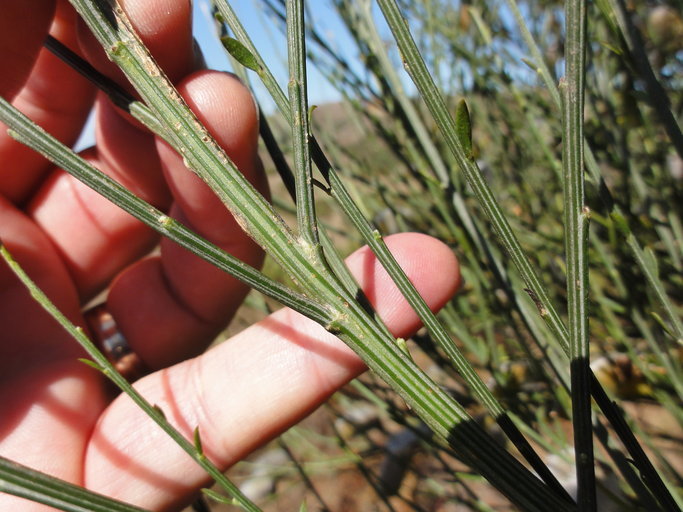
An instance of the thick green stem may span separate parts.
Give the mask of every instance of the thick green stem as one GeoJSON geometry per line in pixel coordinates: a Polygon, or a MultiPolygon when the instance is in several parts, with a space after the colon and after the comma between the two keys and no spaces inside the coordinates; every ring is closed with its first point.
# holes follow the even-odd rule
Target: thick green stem
{"type": "Polygon", "coordinates": [[[0,492],[17,496],[68,512],[82,512],[86,510],[94,512],[146,512],[144,509],[118,501],[112,499],[67,482],[34,470],[0,456],[0,492]]]}
{"type": "Polygon", "coordinates": [[[567,282],[572,408],[572,416],[578,489],[578,503],[580,510],[588,512],[597,510],[591,413],[589,333],[588,326],[588,266],[587,262],[588,214],[584,194],[584,153],[583,118],[586,32],[586,9],[585,0],[568,0],[565,5],[566,34],[566,70],[563,90],[563,146],[564,220],[565,249],[567,264],[567,282]]]}

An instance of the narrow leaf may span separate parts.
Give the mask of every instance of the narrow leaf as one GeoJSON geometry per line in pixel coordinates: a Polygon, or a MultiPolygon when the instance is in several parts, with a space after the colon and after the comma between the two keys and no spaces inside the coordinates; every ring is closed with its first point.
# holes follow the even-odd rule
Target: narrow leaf
{"type": "Polygon", "coordinates": [[[230,505],[233,504],[233,500],[211,489],[203,488],[201,492],[216,502],[230,505]]]}
{"type": "Polygon", "coordinates": [[[203,448],[200,433],[198,425],[194,430],[193,439],[195,448],[200,456],[204,456],[203,448]]]}
{"type": "Polygon", "coordinates": [[[455,119],[456,133],[465,153],[468,158],[472,159],[472,130],[469,112],[467,105],[464,99],[461,99],[458,103],[455,115],[455,119]]]}
{"type": "Polygon", "coordinates": [[[659,270],[657,258],[654,253],[653,249],[650,247],[645,247],[644,252],[644,261],[647,266],[655,277],[659,275],[659,270]]]}
{"type": "Polygon", "coordinates": [[[103,371],[103,368],[97,363],[96,362],[86,358],[78,358],[78,362],[79,361],[93,368],[98,371],[103,371]]]}
{"type": "Polygon", "coordinates": [[[164,412],[159,405],[155,404],[152,405],[153,409],[164,419],[166,419],[166,416],[164,412]]]}
{"type": "Polygon", "coordinates": [[[221,39],[222,44],[232,57],[245,67],[258,73],[261,71],[261,67],[254,56],[240,41],[228,36],[223,36],[221,39]]]}

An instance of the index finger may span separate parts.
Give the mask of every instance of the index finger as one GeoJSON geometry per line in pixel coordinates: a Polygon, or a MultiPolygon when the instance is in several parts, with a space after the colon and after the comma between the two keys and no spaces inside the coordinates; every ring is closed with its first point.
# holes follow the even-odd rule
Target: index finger
{"type": "MultiPolygon", "coordinates": [[[[41,46],[49,29],[50,34],[72,49],[77,49],[75,26],[76,14],[66,0],[58,2],[55,9],[54,1],[43,0],[37,1],[9,0],[2,2],[0,21],[0,92],[7,100],[13,96],[13,105],[60,141],[70,146],[75,142],[83,127],[94,100],[94,87],[84,78],[41,46]]],[[[44,157],[10,137],[5,130],[0,130],[0,160],[4,163],[0,168],[0,192],[16,205],[23,206],[52,166],[44,157]]]]}

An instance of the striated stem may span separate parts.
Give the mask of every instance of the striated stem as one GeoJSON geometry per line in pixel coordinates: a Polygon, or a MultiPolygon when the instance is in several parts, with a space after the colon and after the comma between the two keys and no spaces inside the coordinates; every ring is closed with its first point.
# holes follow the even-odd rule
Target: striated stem
{"type": "Polygon", "coordinates": [[[587,245],[589,209],[585,206],[584,185],[584,149],[583,120],[586,32],[586,9],[585,0],[568,0],[565,5],[566,37],[565,80],[562,90],[564,213],[565,252],[567,263],[567,283],[572,409],[572,415],[578,490],[578,503],[580,510],[589,512],[597,510],[591,413],[589,333],[588,326],[588,249],[587,245]]]}

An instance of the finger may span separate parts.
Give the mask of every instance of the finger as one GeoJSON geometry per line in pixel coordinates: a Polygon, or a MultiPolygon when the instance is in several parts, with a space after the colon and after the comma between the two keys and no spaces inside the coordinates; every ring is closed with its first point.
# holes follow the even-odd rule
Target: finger
{"type": "MultiPolygon", "coordinates": [[[[205,451],[221,468],[225,468],[303,417],[343,384],[363,371],[364,365],[344,344],[317,325],[285,308],[200,357],[148,376],[136,385],[149,401],[160,406],[168,418],[190,439],[194,428],[199,426],[205,451]]],[[[207,483],[206,475],[148,419],[136,407],[126,396],[121,396],[106,410],[93,434],[86,457],[85,482],[89,488],[149,508],[164,509],[184,504],[199,487],[207,483]]],[[[459,270],[452,252],[441,243],[425,235],[405,234],[386,238],[390,249],[432,308],[438,309],[451,297],[459,283],[459,270]]],[[[400,298],[385,272],[366,248],[349,257],[349,266],[370,297],[374,297],[378,311],[394,334],[406,336],[417,328],[419,321],[405,301],[400,298]]]]}
{"type": "MultiPolygon", "coordinates": [[[[25,23],[19,23],[6,16],[4,3],[0,24],[13,23],[9,32],[0,27],[0,41],[16,34],[19,39],[32,36],[39,39],[35,50],[37,58],[29,79],[13,100],[14,105],[35,122],[68,146],[76,141],[91,108],[94,97],[94,88],[82,77],[40,45],[44,39],[45,32],[32,27],[34,17],[41,19],[50,9],[31,2],[21,2],[31,13],[25,23]]],[[[49,162],[42,156],[11,138],[5,130],[0,130],[0,159],[12,164],[0,166],[0,193],[16,204],[23,204],[34,190],[43,176],[50,168],[49,162]]],[[[49,33],[71,48],[76,48],[75,28],[76,14],[65,0],[57,4],[56,12],[49,33]]],[[[21,65],[15,65],[16,57],[24,53],[20,50],[13,50],[8,60],[2,52],[0,82],[5,77],[18,77],[25,72],[21,65]]],[[[12,41],[12,48],[21,48],[20,42],[12,41]]],[[[34,63],[27,55],[27,62],[34,63]]]]}
{"type": "Polygon", "coordinates": [[[5,0],[3,4],[3,15],[0,19],[0,54],[4,57],[0,62],[0,95],[10,101],[22,86],[28,75],[34,63],[43,41],[54,12],[54,0],[45,0],[30,2],[23,0],[5,0]]]}
{"type": "MultiPolygon", "coordinates": [[[[192,33],[192,3],[186,0],[119,0],[119,3],[126,13],[136,31],[157,62],[172,82],[178,81],[194,67],[195,61],[192,33]]],[[[101,72],[118,82],[129,90],[132,90],[123,74],[108,58],[100,45],[82,20],[78,30],[81,47],[90,62],[101,72]]]]}

